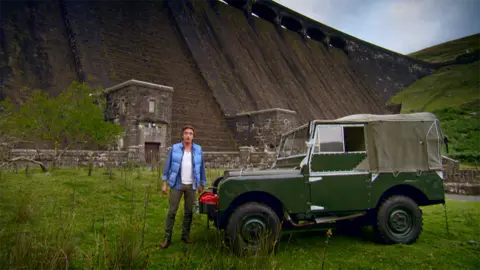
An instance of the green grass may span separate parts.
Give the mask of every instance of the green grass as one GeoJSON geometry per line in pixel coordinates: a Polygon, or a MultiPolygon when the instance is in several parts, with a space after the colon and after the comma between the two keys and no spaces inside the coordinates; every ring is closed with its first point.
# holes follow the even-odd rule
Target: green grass
{"type": "MultiPolygon", "coordinates": [[[[86,169],[59,169],[50,175],[30,170],[27,176],[23,170],[17,174],[10,172],[3,172],[0,179],[0,269],[20,269],[22,265],[35,269],[55,267],[65,269],[65,263],[72,269],[126,269],[140,269],[144,266],[155,269],[321,269],[326,237],[324,231],[311,231],[283,234],[277,253],[245,258],[233,256],[223,244],[221,234],[212,227],[207,230],[205,216],[194,215],[191,237],[198,242],[191,247],[179,241],[183,207],[179,207],[172,245],[166,250],[160,250],[156,247],[163,239],[165,215],[168,208],[168,199],[159,190],[158,174],[147,169],[134,170],[126,173],[116,170],[112,180],[101,168],[94,171],[92,177],[88,177],[86,169]],[[142,245],[142,233],[145,241],[142,245]]],[[[325,269],[480,269],[480,231],[480,202],[449,201],[447,205],[450,235],[446,233],[443,206],[424,207],[424,231],[416,244],[387,246],[374,243],[371,229],[365,227],[358,236],[350,236],[333,231],[326,255],[325,269]]],[[[212,181],[221,171],[209,171],[208,178],[212,181]]]]}
{"type": "Polygon", "coordinates": [[[391,102],[397,104],[402,104],[402,113],[421,111],[431,111],[448,107],[460,107],[466,103],[470,103],[476,100],[480,100],[480,62],[478,61],[473,63],[465,65],[456,65],[444,67],[436,71],[431,75],[418,80],[398,94],[391,98],[391,102]]]}
{"type": "Polygon", "coordinates": [[[465,169],[477,169],[480,165],[480,106],[475,104],[459,107],[453,107],[435,110],[434,112],[439,119],[442,130],[448,137],[449,141],[449,151],[448,156],[461,161],[465,164],[460,168],[465,169]]]}
{"type": "Polygon", "coordinates": [[[408,55],[417,59],[435,63],[444,61],[453,60],[462,55],[467,54],[467,49],[472,53],[479,53],[480,47],[480,34],[477,34],[454,40],[437,45],[429,47],[413,53],[408,55]]]}

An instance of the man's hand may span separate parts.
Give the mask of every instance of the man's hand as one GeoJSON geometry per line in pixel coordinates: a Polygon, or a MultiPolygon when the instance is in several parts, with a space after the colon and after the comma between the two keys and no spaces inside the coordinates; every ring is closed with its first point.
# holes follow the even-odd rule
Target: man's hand
{"type": "Polygon", "coordinates": [[[167,184],[165,181],[162,186],[162,191],[166,196],[167,194],[167,184]]]}
{"type": "Polygon", "coordinates": [[[202,194],[200,193],[202,193],[204,189],[203,185],[200,185],[198,188],[198,193],[202,194]]]}

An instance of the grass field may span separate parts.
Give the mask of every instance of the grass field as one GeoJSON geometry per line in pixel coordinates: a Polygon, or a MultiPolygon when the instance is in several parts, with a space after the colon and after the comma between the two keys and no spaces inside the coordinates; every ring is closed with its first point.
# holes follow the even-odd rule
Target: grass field
{"type": "MultiPolygon", "coordinates": [[[[205,217],[195,214],[191,235],[197,244],[190,246],[179,241],[182,206],[178,210],[172,246],[166,250],[160,250],[156,247],[163,239],[163,227],[168,204],[167,199],[159,190],[158,172],[147,169],[135,169],[131,171],[115,170],[112,178],[105,174],[103,169],[96,169],[89,178],[85,169],[59,169],[49,175],[36,171],[2,172],[0,179],[0,269],[49,269],[64,268],[66,264],[71,269],[140,269],[144,266],[153,269],[320,269],[325,254],[325,269],[480,269],[480,202],[447,201],[449,234],[447,234],[443,206],[424,207],[424,231],[416,244],[387,246],[374,244],[371,228],[364,228],[359,234],[352,236],[333,231],[326,251],[326,231],[309,231],[283,234],[277,253],[244,258],[235,257],[223,244],[221,235],[212,226],[207,230],[205,217]]],[[[221,172],[209,170],[208,175],[210,180],[221,172]]]]}

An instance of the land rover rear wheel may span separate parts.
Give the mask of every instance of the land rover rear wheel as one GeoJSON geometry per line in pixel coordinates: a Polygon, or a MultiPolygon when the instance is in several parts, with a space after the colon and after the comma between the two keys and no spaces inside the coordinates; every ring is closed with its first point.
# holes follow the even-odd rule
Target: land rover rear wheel
{"type": "Polygon", "coordinates": [[[226,230],[228,240],[231,244],[235,253],[239,254],[252,253],[269,252],[274,248],[278,241],[281,228],[280,220],[275,212],[269,206],[259,203],[254,202],[241,205],[231,214],[226,230]]]}
{"type": "Polygon", "coordinates": [[[410,244],[416,241],[420,235],[422,230],[422,212],[416,203],[409,197],[398,195],[394,195],[385,200],[380,206],[377,213],[376,222],[373,227],[379,241],[386,244],[398,244],[396,243],[410,244]]]}

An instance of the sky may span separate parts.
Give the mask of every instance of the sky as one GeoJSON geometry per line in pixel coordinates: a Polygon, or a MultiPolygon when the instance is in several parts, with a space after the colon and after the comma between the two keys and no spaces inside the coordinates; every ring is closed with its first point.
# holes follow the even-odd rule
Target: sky
{"type": "Polygon", "coordinates": [[[434,45],[480,32],[480,0],[273,0],[319,22],[356,37],[390,50],[405,54],[420,50],[434,45]]]}

